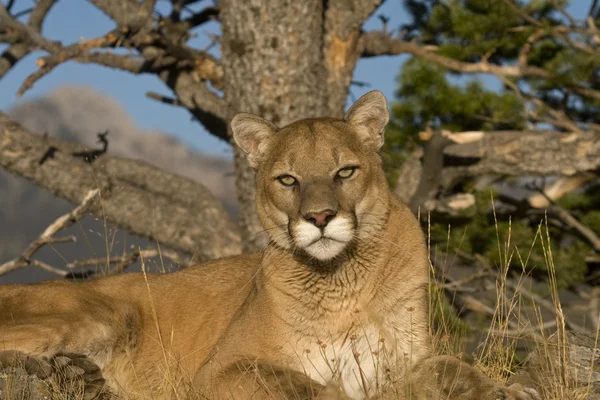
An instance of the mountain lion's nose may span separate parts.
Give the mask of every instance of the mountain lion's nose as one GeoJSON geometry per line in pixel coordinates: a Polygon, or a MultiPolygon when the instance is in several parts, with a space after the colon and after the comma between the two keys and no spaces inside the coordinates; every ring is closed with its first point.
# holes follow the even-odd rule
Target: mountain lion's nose
{"type": "Polygon", "coordinates": [[[335,215],[336,213],[332,210],[328,209],[323,211],[315,212],[310,212],[304,215],[304,218],[308,221],[312,223],[319,228],[324,228],[335,215]]]}

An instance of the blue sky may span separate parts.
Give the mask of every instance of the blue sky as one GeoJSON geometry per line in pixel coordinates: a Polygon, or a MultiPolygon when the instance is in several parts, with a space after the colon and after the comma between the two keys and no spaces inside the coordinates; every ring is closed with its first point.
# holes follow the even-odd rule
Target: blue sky
{"type": "MultiPolygon", "coordinates": [[[[67,84],[88,85],[105,94],[114,97],[132,117],[141,128],[148,130],[157,130],[174,135],[184,142],[201,151],[225,155],[231,153],[228,145],[207,133],[201,125],[191,120],[188,112],[181,108],[168,106],[147,98],[144,93],[151,91],[170,95],[169,90],[154,76],[138,76],[98,66],[67,63],[59,67],[41,80],[21,98],[17,98],[15,94],[19,86],[29,74],[37,70],[35,60],[43,53],[31,54],[23,60],[0,81],[0,109],[6,110],[18,102],[33,99],[41,96],[55,88],[67,84]]],[[[85,0],[60,0],[53,8],[44,26],[44,35],[49,38],[67,44],[77,41],[81,37],[90,38],[102,35],[114,27],[112,21],[85,0]]],[[[360,60],[355,71],[354,80],[368,83],[370,87],[351,87],[351,96],[358,97],[369,90],[376,89],[381,90],[388,99],[392,99],[396,86],[395,79],[406,56],[384,57],[360,60]]],[[[365,30],[380,29],[382,25],[376,15],[383,14],[391,18],[389,26],[393,28],[409,20],[400,0],[387,0],[366,24],[365,30]]],[[[218,32],[218,24],[210,23],[203,26],[197,31],[198,37],[192,42],[196,48],[204,48],[209,44],[208,33],[218,32]]],[[[583,0],[575,0],[569,9],[577,17],[584,16],[591,2],[583,0]]],[[[18,11],[31,6],[32,0],[17,0],[14,11],[18,11]]],[[[484,81],[491,86],[496,86],[495,78],[485,77],[484,81]]]]}

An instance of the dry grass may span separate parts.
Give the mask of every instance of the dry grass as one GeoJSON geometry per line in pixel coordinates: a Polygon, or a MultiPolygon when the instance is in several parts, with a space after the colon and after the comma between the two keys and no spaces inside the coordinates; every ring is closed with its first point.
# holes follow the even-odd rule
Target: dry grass
{"type": "MultiPolygon", "coordinates": [[[[486,310],[484,304],[478,304],[484,312],[489,314],[489,324],[483,340],[473,355],[474,364],[489,377],[498,382],[520,382],[535,388],[544,400],[587,399],[591,392],[591,375],[599,369],[592,354],[588,365],[577,365],[582,361],[575,362],[570,355],[569,338],[562,307],[560,303],[547,219],[540,223],[530,248],[523,252],[511,244],[511,228],[505,238],[499,236],[497,221],[496,226],[498,249],[501,262],[498,268],[495,287],[496,293],[495,308],[486,310]],[[527,277],[526,272],[530,270],[528,263],[533,249],[537,244],[542,246],[548,273],[548,288],[550,295],[552,320],[544,319],[539,305],[524,286],[527,277]],[[524,364],[519,362],[517,353],[518,341],[524,342],[529,353],[524,364]],[[509,271],[514,257],[521,267],[521,271],[509,271]],[[533,310],[533,318],[524,310],[527,303],[527,310],[533,310]],[[512,282],[509,288],[509,273],[512,273],[512,282]],[[515,272],[519,275],[515,281],[515,272]],[[523,292],[530,294],[523,297],[523,292]]],[[[445,317],[441,318],[436,313],[446,301],[442,290],[434,285],[430,294],[432,307],[431,327],[437,353],[461,356],[464,350],[464,342],[460,335],[465,333],[455,319],[445,317]]],[[[590,333],[594,343],[589,353],[595,354],[598,341],[598,331],[590,333]]],[[[435,276],[436,270],[432,267],[432,281],[444,283],[443,277],[435,276]]],[[[549,308],[547,300],[538,296],[538,301],[543,301],[546,312],[549,308]]]]}
{"type": "MultiPolygon", "coordinates": [[[[559,299],[552,252],[552,245],[546,221],[541,221],[530,248],[522,252],[511,244],[510,228],[507,237],[500,237],[497,230],[497,240],[501,263],[498,267],[495,289],[496,293],[495,306],[487,310],[489,325],[485,331],[483,340],[472,355],[473,364],[496,382],[506,382],[525,377],[526,384],[535,386],[543,399],[554,400],[572,399],[576,400],[589,398],[591,373],[597,369],[592,356],[588,370],[590,376],[578,376],[569,353],[569,341],[563,312],[559,299]],[[548,285],[552,307],[553,321],[544,320],[539,306],[529,304],[529,310],[534,309],[534,318],[524,315],[523,307],[526,302],[521,293],[525,280],[532,248],[539,243],[543,247],[548,274],[548,285]],[[526,375],[518,360],[517,349],[519,342],[525,342],[530,354],[526,375]],[[515,258],[521,266],[520,277],[510,288],[507,284],[509,275],[516,272],[509,267],[515,258]]],[[[450,355],[464,358],[467,331],[460,319],[448,312],[449,302],[443,286],[444,279],[430,261],[431,273],[430,296],[430,329],[435,355],[450,355]]],[[[309,399],[317,392],[338,393],[336,385],[324,388],[308,380],[301,374],[291,373],[249,363],[242,378],[254,380],[276,399],[309,399]]],[[[169,353],[165,344],[169,339],[159,335],[163,358],[161,368],[164,372],[164,379],[157,390],[169,394],[176,399],[194,397],[195,389],[190,387],[191,378],[182,374],[176,357],[169,353]]],[[[359,366],[366,361],[372,361],[378,365],[384,362],[397,366],[390,376],[393,381],[403,381],[402,376],[393,375],[405,370],[406,359],[390,360],[391,355],[385,349],[384,340],[369,344],[369,356],[375,360],[365,360],[365,356],[356,352],[355,361],[359,366]]],[[[410,398],[403,389],[393,385],[384,390],[383,382],[368,382],[362,375],[355,377],[367,392],[367,387],[374,386],[380,399],[399,399],[410,398]]],[[[52,399],[84,399],[81,383],[75,383],[73,387],[64,387],[65,379],[58,379],[49,390],[52,399]]],[[[18,377],[9,377],[3,382],[0,378],[0,398],[13,399],[27,398],[21,387],[13,382],[18,377]]],[[[330,362],[331,356],[327,343],[323,343],[322,356],[329,364],[333,376],[339,378],[338,366],[330,362]]],[[[155,301],[149,286],[147,286],[150,305],[155,301]]],[[[114,246],[107,239],[107,253],[114,246]]],[[[160,260],[162,272],[169,269],[160,260]]],[[[145,277],[146,269],[142,260],[142,269],[145,277]]],[[[134,392],[129,398],[138,398],[134,392]]],[[[597,331],[594,340],[597,344],[598,335],[597,331]]]]}

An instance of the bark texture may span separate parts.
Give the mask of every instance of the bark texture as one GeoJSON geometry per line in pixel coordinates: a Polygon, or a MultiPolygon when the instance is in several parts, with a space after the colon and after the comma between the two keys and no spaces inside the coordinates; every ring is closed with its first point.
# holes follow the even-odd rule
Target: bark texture
{"type": "MultiPolygon", "coordinates": [[[[341,117],[347,96],[353,71],[360,54],[357,49],[361,26],[381,1],[340,0],[325,2],[317,0],[296,1],[292,0],[225,0],[220,3],[222,33],[222,59],[225,78],[223,84],[224,98],[230,109],[230,118],[237,112],[248,112],[259,115],[281,127],[301,118],[325,116],[341,117]]],[[[266,243],[267,238],[256,216],[254,196],[254,173],[248,166],[245,155],[236,147],[236,180],[241,208],[240,215],[245,249],[258,249],[266,243]]]]}
{"type": "Polygon", "coordinates": [[[471,175],[492,174],[549,176],[554,175],[573,175],[579,172],[595,170],[600,167],[600,136],[595,132],[562,133],[554,131],[495,131],[484,133],[481,140],[470,143],[449,145],[444,151],[448,166],[452,166],[452,160],[469,160],[466,167],[471,175]]]}
{"type": "Polygon", "coordinates": [[[143,162],[123,159],[102,154],[91,163],[72,154],[86,150],[80,146],[31,133],[0,112],[0,166],[10,172],[23,177],[61,197],[78,205],[88,191],[97,188],[101,190],[101,200],[90,207],[91,212],[139,235],[150,238],[168,247],[197,255],[200,261],[239,253],[241,249],[237,227],[220,202],[201,184],[166,172],[143,162]],[[49,158],[40,161],[51,153],[49,158]]]}
{"type": "MultiPolygon", "coordinates": [[[[67,44],[50,40],[42,34],[43,20],[57,0],[39,0],[33,7],[26,22],[0,3],[0,42],[9,46],[0,56],[0,78],[30,52],[44,51],[45,55],[37,60],[38,70],[26,79],[19,91],[23,93],[55,68],[68,61],[97,64],[137,74],[151,74],[159,78],[172,93],[172,98],[149,92],[150,98],[187,109],[210,133],[224,140],[230,141],[227,123],[235,113],[243,111],[260,115],[281,126],[300,118],[322,116],[342,116],[356,64],[360,57],[407,54],[421,58],[454,72],[493,74],[506,83],[508,78],[550,79],[552,72],[527,63],[526,57],[520,57],[518,65],[497,65],[485,59],[469,62],[449,58],[417,40],[409,40],[388,30],[385,17],[381,31],[362,32],[362,26],[384,0],[226,0],[200,8],[186,7],[201,2],[172,0],[170,15],[156,15],[156,0],[88,0],[116,23],[116,27],[102,36],[67,44]],[[204,50],[191,47],[188,42],[195,28],[210,20],[219,20],[222,34],[218,39],[222,58],[218,59],[204,50]],[[128,49],[128,53],[109,50],[128,49]]],[[[418,193],[412,204],[414,209],[436,191],[435,187],[467,175],[495,174],[570,175],[582,170],[591,171],[597,168],[597,144],[592,134],[565,119],[565,114],[550,112],[552,125],[577,134],[565,136],[556,132],[490,132],[478,143],[450,145],[443,149],[444,162],[441,175],[436,172],[439,162],[426,162],[422,169],[401,172],[403,182],[411,182],[409,186],[399,190],[406,200],[418,193]],[[439,175],[443,182],[434,182],[439,175]]],[[[240,151],[235,149],[236,177],[241,213],[240,223],[244,250],[258,250],[267,240],[255,214],[254,175],[240,151]]],[[[587,28],[566,26],[552,35],[561,35],[565,32],[580,32],[596,39],[596,29],[594,25],[587,28]]],[[[600,92],[575,83],[570,89],[584,97],[600,99],[600,92]]],[[[529,116],[539,122],[540,116],[529,116]]],[[[596,130],[597,124],[586,124],[596,130]]]]}
{"type": "MultiPolygon", "coordinates": [[[[32,10],[28,24],[23,23],[0,5],[0,17],[6,20],[6,29],[0,29],[0,41],[11,45],[0,58],[0,77],[28,53],[41,50],[49,54],[37,60],[40,69],[26,79],[18,93],[23,93],[37,81],[66,61],[98,64],[136,74],[154,74],[175,94],[172,99],[149,92],[151,98],[185,108],[214,135],[225,140],[231,140],[226,124],[235,113],[243,111],[260,115],[281,126],[300,118],[327,116],[342,117],[354,68],[363,51],[361,27],[383,0],[309,0],[303,1],[281,0],[224,0],[215,6],[209,6],[189,15],[189,9],[184,15],[181,2],[174,2],[171,15],[154,18],[151,13],[156,4],[155,0],[88,0],[114,21],[118,27],[102,36],[66,45],[46,39],[41,33],[41,23],[55,0],[41,0],[32,10]],[[187,43],[191,30],[212,19],[219,19],[223,36],[219,40],[222,56],[220,61],[205,51],[190,47],[187,43]],[[95,49],[127,48],[137,53],[134,57],[95,49]]],[[[236,179],[241,212],[240,224],[245,250],[257,250],[267,241],[256,216],[254,197],[254,176],[243,155],[236,149],[236,179]]]]}
{"type": "Polygon", "coordinates": [[[486,175],[529,176],[571,176],[582,173],[598,171],[600,167],[600,137],[595,131],[571,133],[562,133],[554,131],[490,131],[482,134],[480,139],[466,143],[453,143],[436,132],[431,141],[424,142],[424,149],[418,149],[409,158],[410,162],[404,164],[400,172],[396,191],[399,196],[410,203],[414,211],[437,195],[442,189],[451,187],[463,178],[486,175]]]}

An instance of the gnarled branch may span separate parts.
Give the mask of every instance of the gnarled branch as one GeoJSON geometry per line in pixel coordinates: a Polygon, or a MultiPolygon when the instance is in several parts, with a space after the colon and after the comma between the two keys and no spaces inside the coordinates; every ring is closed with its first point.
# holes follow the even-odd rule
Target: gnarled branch
{"type": "Polygon", "coordinates": [[[499,131],[452,133],[445,131],[441,133],[447,140],[441,148],[437,148],[438,158],[442,165],[441,169],[437,162],[423,160],[423,168],[415,168],[415,163],[422,158],[424,153],[422,149],[418,149],[400,171],[400,177],[396,191],[415,209],[434,197],[442,187],[450,187],[459,180],[470,177],[486,175],[527,176],[571,176],[582,173],[600,170],[600,136],[594,131],[571,133],[564,133],[553,131],[531,131],[499,131]],[[417,187],[421,188],[417,195],[417,187]]]}
{"type": "Polygon", "coordinates": [[[90,205],[90,211],[138,235],[150,238],[168,247],[197,255],[199,261],[240,253],[241,245],[237,227],[223,207],[204,186],[191,180],[168,173],[142,162],[123,159],[104,154],[89,164],[79,158],[73,157],[71,153],[83,151],[81,146],[51,138],[45,138],[30,132],[0,112],[0,166],[9,172],[21,176],[50,191],[58,196],[74,203],[80,203],[87,192],[93,189],[100,189],[99,200],[90,205]],[[40,160],[51,147],[55,149],[53,157],[40,164],[40,160]]]}
{"type": "Polygon", "coordinates": [[[412,41],[408,41],[404,40],[400,37],[395,38],[386,32],[376,31],[371,31],[363,34],[361,38],[362,52],[362,57],[371,57],[383,55],[390,55],[411,54],[437,64],[452,71],[464,73],[490,73],[498,76],[509,77],[526,77],[551,78],[552,76],[547,70],[533,66],[514,65],[500,66],[483,61],[475,63],[464,62],[443,56],[431,50],[412,41]]]}

